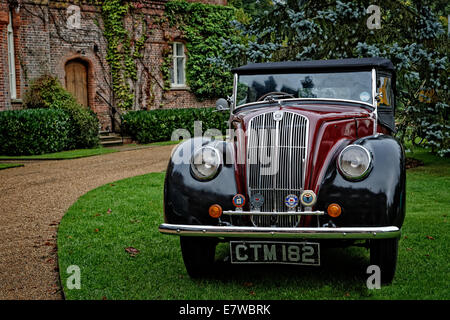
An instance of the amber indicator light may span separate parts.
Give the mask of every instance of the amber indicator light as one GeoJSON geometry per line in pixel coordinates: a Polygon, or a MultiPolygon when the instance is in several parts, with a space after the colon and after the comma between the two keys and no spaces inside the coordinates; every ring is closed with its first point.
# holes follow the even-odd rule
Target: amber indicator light
{"type": "Polygon", "coordinates": [[[341,207],[337,204],[335,203],[328,205],[327,211],[328,215],[334,218],[339,217],[341,215],[342,211],[341,207]]]}
{"type": "Polygon", "coordinates": [[[213,218],[219,218],[222,214],[222,207],[220,205],[216,204],[212,205],[211,205],[209,209],[209,215],[213,218]]]}

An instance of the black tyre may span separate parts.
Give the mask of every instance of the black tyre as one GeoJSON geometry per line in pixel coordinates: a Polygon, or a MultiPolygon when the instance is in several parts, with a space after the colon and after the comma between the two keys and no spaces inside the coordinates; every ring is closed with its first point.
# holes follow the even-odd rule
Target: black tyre
{"type": "Polygon", "coordinates": [[[187,272],[191,278],[197,278],[211,274],[212,269],[214,262],[215,254],[215,250],[217,242],[211,239],[206,238],[186,237],[180,237],[180,243],[181,247],[182,255],[187,272]]]}
{"type": "Polygon", "coordinates": [[[381,283],[386,284],[391,283],[394,277],[396,269],[398,250],[398,239],[396,238],[394,239],[372,240],[370,246],[370,264],[379,266],[381,274],[381,283]]]}

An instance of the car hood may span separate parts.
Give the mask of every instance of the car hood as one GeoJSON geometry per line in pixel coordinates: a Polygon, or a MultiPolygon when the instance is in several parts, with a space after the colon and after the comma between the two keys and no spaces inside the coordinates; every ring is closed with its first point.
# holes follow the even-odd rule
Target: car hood
{"type": "Polygon", "coordinates": [[[238,111],[237,118],[242,119],[246,125],[252,118],[260,114],[268,112],[273,112],[279,110],[283,110],[301,114],[307,117],[309,120],[326,121],[338,119],[370,117],[370,111],[364,108],[353,105],[323,104],[314,104],[298,104],[280,105],[272,106],[274,105],[256,107],[246,110],[238,111]]]}

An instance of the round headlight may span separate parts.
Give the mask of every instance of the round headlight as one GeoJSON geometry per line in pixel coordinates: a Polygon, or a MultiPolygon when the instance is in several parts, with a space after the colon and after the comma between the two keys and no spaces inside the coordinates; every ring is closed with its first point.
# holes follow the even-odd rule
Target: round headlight
{"type": "Polygon", "coordinates": [[[341,151],[339,156],[338,161],[339,168],[342,174],[347,178],[353,180],[361,179],[365,177],[369,172],[370,167],[371,163],[371,156],[368,150],[362,146],[358,145],[349,145],[341,151]]]}
{"type": "Polygon", "coordinates": [[[192,173],[194,177],[201,180],[205,180],[212,179],[216,174],[220,166],[221,162],[221,158],[218,150],[212,147],[206,146],[197,150],[192,157],[191,161],[191,165],[192,173]]]}

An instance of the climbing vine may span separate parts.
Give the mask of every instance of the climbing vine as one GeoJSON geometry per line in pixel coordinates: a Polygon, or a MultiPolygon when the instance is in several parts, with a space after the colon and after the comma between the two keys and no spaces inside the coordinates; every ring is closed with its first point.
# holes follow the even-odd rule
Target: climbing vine
{"type": "MultiPolygon", "coordinates": [[[[223,44],[225,39],[238,44],[241,40],[238,33],[229,23],[236,19],[236,9],[231,7],[194,3],[177,0],[175,1],[169,1],[166,5],[166,9],[165,16],[170,26],[175,27],[182,31],[187,50],[186,71],[187,84],[199,100],[204,100],[209,98],[224,97],[232,92],[232,75],[228,67],[219,67],[213,62],[217,57],[223,55],[224,49],[223,44]]],[[[170,57],[171,53],[170,50],[166,54],[162,69],[165,85],[166,88],[170,76],[170,57]]]]}
{"type": "Polygon", "coordinates": [[[102,16],[104,24],[104,35],[107,40],[107,51],[106,60],[110,66],[112,81],[112,85],[117,106],[122,109],[130,109],[133,104],[133,93],[127,80],[127,78],[136,76],[136,67],[133,59],[130,54],[130,37],[124,26],[124,18],[127,13],[129,8],[129,4],[121,0],[105,0],[102,4],[102,16]]]}
{"type": "Polygon", "coordinates": [[[169,47],[163,51],[163,62],[161,66],[161,71],[163,75],[163,89],[166,93],[170,89],[171,83],[170,76],[170,72],[172,65],[172,56],[171,47],[169,47]]]}
{"type": "Polygon", "coordinates": [[[143,29],[140,39],[133,39],[128,31],[125,27],[124,19],[129,12],[131,2],[123,0],[104,0],[101,5],[101,9],[104,26],[104,35],[107,41],[107,51],[106,60],[110,66],[112,81],[112,85],[115,97],[117,107],[121,109],[132,109],[135,94],[129,83],[137,80],[137,69],[136,60],[143,57],[141,52],[147,39],[146,29],[143,29]]]}

